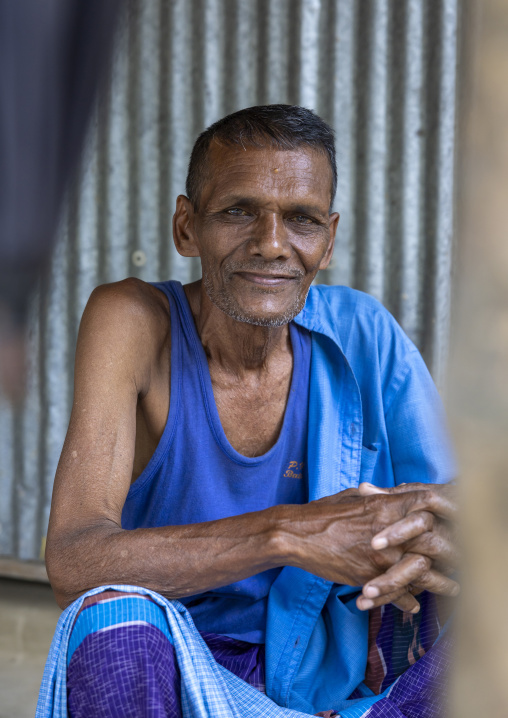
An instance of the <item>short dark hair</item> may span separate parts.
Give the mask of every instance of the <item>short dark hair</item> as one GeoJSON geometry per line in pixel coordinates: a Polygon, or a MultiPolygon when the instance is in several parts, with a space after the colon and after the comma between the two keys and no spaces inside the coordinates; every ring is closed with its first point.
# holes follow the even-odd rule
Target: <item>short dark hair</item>
{"type": "Polygon", "coordinates": [[[294,150],[302,146],[308,146],[325,154],[328,158],[332,175],[330,208],[335,197],[337,182],[336,155],[333,129],[311,110],[296,105],[274,104],[250,107],[231,114],[217,121],[200,134],[195,143],[190,158],[186,183],[186,193],[196,210],[198,207],[207,165],[209,147],[213,140],[225,145],[236,145],[262,148],[268,145],[280,150],[294,150]]]}

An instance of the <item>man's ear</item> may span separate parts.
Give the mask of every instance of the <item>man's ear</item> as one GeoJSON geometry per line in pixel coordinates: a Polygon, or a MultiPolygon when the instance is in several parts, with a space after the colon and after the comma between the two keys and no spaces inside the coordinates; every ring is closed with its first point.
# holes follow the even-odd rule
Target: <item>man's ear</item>
{"type": "Polygon", "coordinates": [[[178,195],[176,202],[176,210],[173,216],[173,238],[177,252],[183,256],[190,257],[200,256],[199,248],[196,239],[194,228],[194,209],[189,199],[183,195],[178,195]]]}
{"type": "Polygon", "coordinates": [[[319,268],[321,270],[326,268],[330,262],[333,254],[336,233],[338,224],[340,217],[339,213],[335,213],[330,214],[329,221],[329,242],[328,247],[324,256],[320,263],[319,268]]]}

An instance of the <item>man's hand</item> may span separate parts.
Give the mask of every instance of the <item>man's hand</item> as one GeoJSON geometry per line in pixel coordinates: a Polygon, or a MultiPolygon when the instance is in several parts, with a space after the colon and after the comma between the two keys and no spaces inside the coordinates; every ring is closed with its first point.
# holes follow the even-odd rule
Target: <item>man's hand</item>
{"type": "Polygon", "coordinates": [[[449,542],[443,541],[441,548],[431,535],[430,528],[436,517],[448,517],[455,514],[455,506],[450,496],[439,490],[419,485],[416,490],[370,491],[351,489],[313,502],[302,508],[301,521],[293,521],[288,531],[293,549],[291,563],[337,583],[366,586],[372,590],[359,597],[358,607],[364,609],[394,601],[404,610],[419,611],[419,604],[407,590],[408,584],[451,596],[457,591],[457,584],[446,576],[437,572],[431,562],[452,554],[449,542]],[[378,534],[382,540],[388,535],[388,545],[377,548],[373,540],[378,534]],[[395,526],[395,532],[387,534],[395,526]],[[376,596],[368,596],[377,591],[376,596]]]}
{"type": "Polygon", "coordinates": [[[361,484],[358,492],[363,496],[404,494],[418,492],[426,494],[434,509],[412,511],[404,518],[383,530],[373,537],[371,544],[374,549],[383,551],[389,548],[399,547],[404,549],[404,556],[383,574],[364,584],[362,595],[357,602],[358,607],[364,610],[391,602],[403,610],[417,611],[419,606],[413,594],[425,590],[444,595],[456,595],[459,590],[458,584],[447,577],[457,565],[457,552],[454,542],[452,523],[457,513],[455,497],[456,489],[451,485],[406,484],[390,489],[381,489],[368,484],[361,484]]]}

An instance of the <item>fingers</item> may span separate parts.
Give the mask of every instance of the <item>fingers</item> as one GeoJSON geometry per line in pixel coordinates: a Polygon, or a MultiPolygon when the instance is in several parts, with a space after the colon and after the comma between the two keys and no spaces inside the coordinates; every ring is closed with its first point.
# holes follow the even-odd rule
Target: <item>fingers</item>
{"type": "Polygon", "coordinates": [[[381,550],[386,548],[400,545],[425,533],[433,530],[435,521],[434,515],[427,511],[414,511],[404,518],[396,522],[374,536],[371,542],[372,547],[377,550],[381,550]]]}
{"type": "Polygon", "coordinates": [[[436,518],[428,512],[416,512],[384,529],[373,537],[371,544],[374,549],[380,551],[388,548],[403,547],[405,553],[417,553],[427,556],[432,559],[440,570],[444,567],[454,569],[459,563],[459,553],[454,541],[453,534],[448,525],[436,518]]]}
{"type": "MultiPolygon", "coordinates": [[[[455,492],[454,487],[440,486],[438,487],[434,486],[431,488],[414,490],[411,495],[414,502],[413,508],[409,508],[409,511],[422,510],[426,510],[430,511],[440,518],[451,520],[456,519],[458,510],[455,498],[455,492]]],[[[407,491],[401,491],[398,493],[409,495],[407,491]]]]}
{"type": "Polygon", "coordinates": [[[362,592],[365,597],[372,599],[397,592],[400,594],[407,589],[407,586],[420,579],[431,569],[431,561],[426,557],[416,554],[405,554],[399,561],[382,574],[368,582],[364,586],[362,592]]]}
{"type": "Polygon", "coordinates": [[[457,507],[455,499],[456,490],[454,486],[450,485],[424,484],[418,483],[402,484],[396,487],[386,488],[377,487],[367,483],[361,483],[358,488],[360,496],[371,496],[377,494],[384,494],[391,497],[400,496],[407,499],[404,505],[404,513],[407,514],[416,511],[427,510],[442,518],[453,520],[457,514],[457,507]]]}
{"type": "Polygon", "coordinates": [[[420,609],[420,605],[413,595],[408,592],[407,587],[402,590],[398,589],[390,593],[374,598],[367,598],[362,594],[357,598],[356,605],[361,610],[369,610],[392,602],[396,607],[405,612],[418,613],[420,609]]]}
{"type": "Polygon", "coordinates": [[[389,494],[391,491],[391,489],[378,487],[374,485],[367,482],[364,482],[359,484],[358,490],[360,495],[367,496],[377,494],[389,494]]]}
{"type": "Polygon", "coordinates": [[[370,543],[375,550],[404,546],[404,553],[419,553],[433,559],[438,569],[446,571],[458,565],[459,555],[454,539],[453,531],[450,523],[436,517],[433,513],[426,511],[415,511],[410,513],[405,517],[387,527],[375,535],[370,543]]]}
{"type": "Polygon", "coordinates": [[[455,581],[441,573],[433,569],[432,569],[427,572],[419,579],[415,580],[412,585],[419,591],[427,590],[428,591],[440,595],[454,597],[458,595],[460,591],[460,585],[455,581]]]}
{"type": "Polygon", "coordinates": [[[400,594],[407,590],[407,586],[421,579],[431,568],[431,559],[417,554],[405,554],[401,559],[384,573],[368,582],[364,586],[362,592],[365,597],[372,599],[397,592],[400,594]]]}
{"type": "Polygon", "coordinates": [[[391,599],[391,603],[401,610],[401,611],[408,612],[415,614],[420,611],[420,604],[413,594],[406,592],[399,597],[391,599]]]}
{"type": "Polygon", "coordinates": [[[405,552],[415,553],[419,553],[427,556],[433,560],[433,567],[445,573],[451,569],[453,570],[459,563],[459,552],[454,541],[453,535],[448,526],[438,521],[432,532],[424,533],[408,541],[404,546],[405,552]]]}
{"type": "Polygon", "coordinates": [[[448,577],[431,568],[431,560],[427,557],[411,553],[405,554],[402,559],[383,574],[373,579],[364,585],[362,593],[365,598],[375,602],[371,607],[382,604],[377,603],[377,599],[382,598],[382,603],[387,603],[386,597],[397,593],[401,594],[410,584],[420,590],[427,590],[434,593],[447,596],[456,596],[460,589],[459,585],[448,577]]]}
{"type": "Polygon", "coordinates": [[[358,490],[361,495],[371,495],[377,493],[398,494],[421,490],[425,491],[431,489],[446,493],[450,497],[456,494],[456,485],[453,483],[442,484],[424,483],[419,482],[403,483],[389,487],[379,487],[367,482],[359,483],[358,490]]]}

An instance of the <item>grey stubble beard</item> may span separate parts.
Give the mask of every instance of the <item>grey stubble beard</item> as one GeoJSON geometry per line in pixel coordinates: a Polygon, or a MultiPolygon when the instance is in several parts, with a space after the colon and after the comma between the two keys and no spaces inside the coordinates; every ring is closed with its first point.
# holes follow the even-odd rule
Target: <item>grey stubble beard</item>
{"type": "Polygon", "coordinates": [[[278,316],[267,318],[258,317],[241,311],[237,304],[233,301],[231,296],[224,287],[220,289],[216,289],[209,273],[204,266],[202,278],[204,288],[210,300],[216,307],[235,320],[256,326],[260,326],[270,328],[276,328],[287,324],[295,318],[303,308],[310,288],[307,288],[303,297],[301,292],[296,295],[295,302],[283,314],[278,316]]]}

